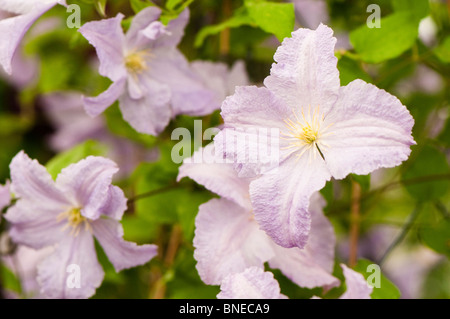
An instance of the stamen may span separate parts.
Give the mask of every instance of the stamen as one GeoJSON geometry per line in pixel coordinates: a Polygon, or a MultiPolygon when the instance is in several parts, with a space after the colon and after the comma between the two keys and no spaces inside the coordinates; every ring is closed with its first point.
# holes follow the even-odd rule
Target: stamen
{"type": "Polygon", "coordinates": [[[79,235],[84,223],[85,231],[91,231],[91,227],[89,223],[87,218],[81,215],[81,208],[72,208],[67,211],[62,213],[57,216],[57,221],[59,222],[67,219],[67,223],[62,227],[61,231],[65,231],[70,227],[72,228],[70,234],[75,237],[79,235]]]}
{"type": "Polygon", "coordinates": [[[152,56],[149,52],[145,51],[136,51],[138,52],[133,52],[128,55],[125,59],[125,65],[129,72],[134,74],[138,74],[148,69],[148,68],[146,60],[147,59],[152,56]]]}

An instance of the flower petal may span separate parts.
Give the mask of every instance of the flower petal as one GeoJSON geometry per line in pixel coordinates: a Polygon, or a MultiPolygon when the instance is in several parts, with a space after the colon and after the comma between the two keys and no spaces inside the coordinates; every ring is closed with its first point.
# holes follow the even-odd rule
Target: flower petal
{"type": "Polygon", "coordinates": [[[233,274],[224,279],[221,285],[221,291],[217,296],[218,299],[285,299],[288,298],[280,293],[280,287],[278,283],[271,272],[264,272],[263,269],[255,267],[251,267],[241,273],[233,274]]]}
{"type": "Polygon", "coordinates": [[[0,20],[0,33],[2,36],[0,43],[0,65],[5,69],[6,73],[11,74],[12,70],[11,64],[16,50],[25,34],[31,26],[38,18],[55,5],[56,5],[57,1],[28,1],[24,2],[14,1],[7,1],[6,3],[2,3],[2,10],[10,11],[20,15],[0,20]]]}
{"type": "Polygon", "coordinates": [[[368,285],[362,274],[359,273],[349,268],[345,264],[341,264],[344,274],[346,281],[347,291],[342,295],[341,295],[340,299],[371,299],[371,295],[373,288],[368,285]]]}
{"type": "Polygon", "coordinates": [[[320,105],[322,110],[328,110],[336,99],[338,95],[340,84],[339,73],[337,67],[337,59],[334,54],[334,48],[337,40],[333,37],[333,31],[328,27],[321,24],[316,30],[300,29],[292,33],[292,38],[286,38],[278,49],[274,57],[276,63],[272,64],[271,75],[264,80],[265,86],[279,97],[283,98],[290,107],[296,109],[300,107],[316,106],[320,105]]]}
{"type": "Polygon", "coordinates": [[[225,122],[225,129],[214,138],[215,146],[217,154],[223,154],[227,159],[234,163],[240,177],[253,177],[266,171],[278,166],[280,155],[280,131],[285,129],[284,120],[292,115],[292,110],[282,101],[266,88],[258,88],[255,86],[249,86],[245,87],[237,87],[234,95],[227,98],[222,105],[222,116],[225,122]]]}
{"type": "Polygon", "coordinates": [[[279,268],[283,273],[286,276],[298,285],[302,287],[312,288],[317,287],[326,287],[327,289],[339,285],[339,280],[331,275],[334,263],[334,252],[336,240],[333,228],[331,224],[322,212],[324,201],[318,192],[312,196],[309,210],[311,213],[311,232],[306,246],[302,250],[296,247],[292,248],[285,248],[274,244],[274,249],[276,256],[269,261],[270,268],[279,268]]]}
{"type": "Polygon", "coordinates": [[[219,284],[227,275],[240,272],[251,266],[256,266],[263,268],[264,263],[273,256],[270,240],[258,227],[258,224],[253,220],[249,211],[225,199],[213,199],[205,204],[201,205],[196,220],[196,228],[194,242],[194,257],[197,261],[197,269],[201,278],[205,283],[214,285],[219,284]]]}
{"type": "Polygon", "coordinates": [[[60,189],[64,191],[71,200],[73,206],[81,208],[81,214],[90,219],[95,219],[99,218],[102,212],[101,210],[110,198],[110,187],[113,175],[118,171],[117,165],[111,160],[101,157],[90,156],[82,160],[63,169],[56,179],[56,183],[60,189]]]}
{"type": "Polygon", "coordinates": [[[121,97],[119,101],[119,105],[124,119],[138,132],[156,136],[163,131],[169,122],[172,114],[169,103],[170,101],[170,91],[168,87],[151,79],[146,79],[145,90],[146,88],[146,94],[140,99],[132,99],[127,93],[121,97]]]}
{"type": "Polygon", "coordinates": [[[132,242],[125,241],[123,238],[124,233],[122,225],[117,220],[109,219],[100,219],[93,222],[91,225],[93,229],[94,235],[99,242],[117,272],[121,271],[121,270],[142,265],[150,261],[157,253],[157,246],[153,245],[138,245],[132,242]]]}
{"type": "Polygon", "coordinates": [[[124,54],[125,38],[121,24],[124,16],[119,13],[116,17],[97,21],[93,21],[86,23],[78,30],[95,48],[100,62],[99,73],[103,76],[110,78],[113,82],[126,77],[126,70],[124,62],[124,54]]]}
{"type": "Polygon", "coordinates": [[[324,152],[327,165],[334,178],[341,179],[351,173],[365,175],[381,167],[393,167],[399,165],[409,157],[411,151],[410,146],[415,144],[411,132],[414,121],[407,109],[398,99],[386,92],[360,80],[356,80],[341,89],[340,96],[333,109],[327,116],[329,121],[334,122],[330,129],[331,133],[324,139],[329,146],[324,152]]]}
{"type": "Polygon", "coordinates": [[[111,84],[109,88],[98,96],[96,97],[84,97],[83,100],[85,110],[88,115],[92,117],[95,117],[102,113],[118,99],[125,92],[126,78],[123,78],[111,84]]]}
{"type": "Polygon", "coordinates": [[[173,111],[173,116],[184,114],[194,116],[200,116],[210,114],[221,106],[216,100],[215,93],[204,85],[201,79],[190,66],[183,54],[176,49],[163,49],[159,48],[153,52],[154,57],[149,60],[148,66],[151,77],[161,83],[163,83],[170,87],[172,96],[171,99],[173,111]]]}
{"type": "Polygon", "coordinates": [[[239,178],[232,164],[220,163],[215,162],[214,147],[214,143],[210,143],[209,145],[196,151],[191,158],[185,159],[179,170],[178,181],[184,177],[188,177],[192,179],[209,190],[227,199],[232,201],[244,208],[251,210],[251,205],[248,192],[249,186],[249,180],[243,178],[239,178]]]}
{"type": "Polygon", "coordinates": [[[41,262],[38,267],[38,281],[41,287],[41,293],[49,298],[60,299],[77,299],[88,298],[95,294],[95,290],[99,287],[102,282],[104,276],[104,272],[98,261],[94,244],[93,236],[87,230],[79,233],[76,237],[68,236],[62,239],[56,248],[55,252],[41,262]],[[79,287],[69,285],[76,283],[75,279],[79,269],[79,287]]]}
{"type": "Polygon", "coordinates": [[[330,179],[330,174],[327,169],[324,161],[320,158],[312,161],[306,156],[299,157],[292,156],[280,164],[278,168],[263,175],[251,182],[250,187],[250,195],[256,219],[263,230],[279,245],[288,248],[294,247],[303,248],[306,244],[310,230],[311,220],[309,209],[311,195],[325,186],[326,181],[330,179]]]}
{"type": "Polygon", "coordinates": [[[157,21],[161,14],[161,9],[154,6],[150,6],[142,10],[133,18],[129,29],[126,35],[127,47],[132,48],[138,50],[145,46],[149,39],[142,39],[142,35],[141,32],[153,22],[157,21]]]}
{"type": "Polygon", "coordinates": [[[170,47],[174,48],[180,43],[182,38],[184,35],[184,31],[189,21],[190,13],[187,7],[183,12],[181,12],[177,18],[170,21],[167,26],[167,30],[168,34],[165,36],[158,38],[157,43],[154,45],[157,47],[166,47],[164,48],[170,47]]]}
{"type": "Polygon", "coordinates": [[[5,217],[12,225],[8,233],[16,243],[25,245],[37,249],[56,244],[64,237],[66,233],[63,229],[65,222],[58,219],[58,215],[68,210],[68,206],[60,205],[56,205],[52,207],[45,207],[46,203],[44,200],[40,201],[25,199],[19,199],[16,204],[8,209],[5,217]]]}
{"type": "Polygon", "coordinates": [[[45,168],[35,160],[31,160],[22,150],[13,159],[10,165],[11,177],[11,191],[18,197],[26,199],[35,202],[40,202],[45,207],[63,206],[69,203],[63,193],[56,186],[52,178],[45,168]]]}

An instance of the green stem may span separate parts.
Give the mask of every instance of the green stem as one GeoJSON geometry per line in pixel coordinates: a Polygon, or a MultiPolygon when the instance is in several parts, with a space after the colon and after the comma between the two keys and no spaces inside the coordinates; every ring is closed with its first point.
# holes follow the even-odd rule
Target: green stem
{"type": "Polygon", "coordinates": [[[389,255],[404,239],[412,227],[418,216],[421,210],[422,206],[419,202],[417,204],[406,223],[404,225],[400,234],[395,239],[388,248],[380,260],[378,264],[381,266],[385,261],[389,255]]]}

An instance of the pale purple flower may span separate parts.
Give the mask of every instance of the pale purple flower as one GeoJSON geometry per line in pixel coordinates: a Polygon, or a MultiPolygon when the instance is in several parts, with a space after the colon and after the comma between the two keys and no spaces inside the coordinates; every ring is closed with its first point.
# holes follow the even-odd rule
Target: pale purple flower
{"type": "Polygon", "coordinates": [[[120,221],[126,208],[126,199],[121,189],[111,184],[112,177],[118,170],[115,163],[105,158],[91,156],[62,170],[54,181],[44,167],[35,160],[31,160],[23,151],[14,157],[10,165],[12,191],[18,199],[17,203],[8,210],[5,218],[11,223],[10,236],[17,243],[36,249],[52,246],[55,248],[54,252],[42,261],[38,267],[38,281],[41,287],[41,294],[51,298],[86,298],[92,296],[103,280],[104,272],[97,259],[94,243],[94,236],[102,247],[117,272],[121,270],[146,263],[156,255],[157,247],[153,245],[138,246],[134,243],[123,240],[123,230],[120,221]],[[67,283],[69,273],[67,272],[70,265],[77,265],[80,270],[80,288],[71,288],[67,283]]]}
{"type": "Polygon", "coordinates": [[[132,173],[137,166],[143,162],[154,162],[159,156],[159,152],[157,148],[149,149],[139,144],[122,137],[111,134],[107,127],[106,120],[101,116],[93,118],[87,115],[83,108],[82,95],[77,92],[57,92],[42,96],[42,102],[45,113],[56,130],[54,134],[50,137],[50,145],[52,149],[58,152],[65,151],[89,139],[99,141],[108,147],[108,157],[117,163],[120,169],[116,177],[125,177],[132,173]]]}
{"type": "Polygon", "coordinates": [[[280,293],[280,288],[278,283],[271,272],[264,272],[263,269],[256,267],[251,267],[244,270],[243,272],[230,275],[224,279],[221,285],[221,291],[217,296],[218,299],[287,299],[287,297],[280,293]]]}
{"type": "Polygon", "coordinates": [[[265,87],[239,87],[234,95],[224,101],[221,114],[224,119],[224,130],[215,137],[216,149],[234,162],[240,176],[259,176],[250,183],[250,194],[255,217],[261,227],[281,246],[302,248],[306,245],[311,226],[309,204],[311,195],[325,186],[325,182],[333,178],[342,179],[351,173],[364,175],[382,167],[395,167],[407,159],[411,151],[409,147],[415,143],[410,133],[414,122],[405,106],[394,96],[360,80],[356,80],[341,88],[334,49],[336,39],[332,37],[332,30],[322,24],[316,30],[300,29],[292,33],[292,38],[286,38],[276,53],[270,76],[265,79],[265,87]],[[267,148],[267,140],[256,135],[260,128],[273,129],[280,131],[278,167],[268,167],[265,163],[244,160],[236,164],[238,158],[243,158],[243,154],[257,158],[259,149],[267,148]],[[247,141],[236,145],[235,138],[247,141]]]}
{"type": "Polygon", "coordinates": [[[8,74],[12,74],[12,61],[15,53],[21,41],[25,34],[34,22],[47,11],[57,4],[66,5],[65,0],[0,0],[0,11],[3,12],[0,18],[0,33],[2,37],[0,43],[0,64],[8,74]]]}
{"type": "Polygon", "coordinates": [[[243,61],[239,61],[234,64],[230,70],[227,65],[223,63],[197,60],[191,63],[192,68],[202,80],[205,86],[211,90],[211,91],[216,93],[215,104],[220,105],[226,97],[234,93],[236,86],[250,85],[250,81],[245,68],[245,64],[243,61]]]}
{"type": "Polygon", "coordinates": [[[114,18],[86,23],[79,31],[96,49],[100,64],[99,70],[100,74],[111,79],[113,83],[108,90],[97,97],[84,99],[85,107],[88,114],[94,116],[100,114],[115,101],[118,100],[124,119],[139,132],[154,135],[159,134],[167,125],[171,118],[179,114],[194,115],[205,115],[220,107],[215,100],[215,94],[205,87],[201,79],[191,68],[187,60],[176,47],[180,41],[189,18],[188,10],[183,11],[177,19],[170,21],[166,27],[159,20],[161,9],[154,7],[149,7],[136,14],[126,35],[124,35],[121,25],[123,15],[119,14],[114,18]]]}
{"type": "MultiPolygon", "coordinates": [[[[40,263],[54,251],[54,247],[47,247],[37,250],[21,245],[19,245],[13,254],[2,257],[2,260],[5,264],[16,276],[20,281],[22,293],[22,297],[27,298],[46,298],[39,293],[40,289],[37,279],[37,268],[40,263]]],[[[12,295],[17,298],[20,296],[12,295]]]]}
{"type": "Polygon", "coordinates": [[[200,158],[206,161],[213,159],[214,145],[210,144],[206,147],[196,152],[192,158],[186,160],[180,168],[178,179],[188,176],[211,191],[220,195],[221,199],[214,199],[200,206],[196,221],[196,226],[194,242],[194,257],[197,261],[197,269],[202,280],[207,284],[218,285],[227,275],[241,272],[252,266],[263,268],[266,261],[270,267],[280,269],[287,277],[300,286],[311,288],[321,286],[328,288],[338,285],[339,281],[331,275],[334,263],[334,256],[335,236],[332,226],[322,213],[323,201],[319,194],[315,195],[312,201],[312,232],[309,242],[302,250],[298,248],[285,248],[278,245],[261,230],[253,215],[249,195],[249,180],[239,177],[231,164],[200,163],[200,158]]]}

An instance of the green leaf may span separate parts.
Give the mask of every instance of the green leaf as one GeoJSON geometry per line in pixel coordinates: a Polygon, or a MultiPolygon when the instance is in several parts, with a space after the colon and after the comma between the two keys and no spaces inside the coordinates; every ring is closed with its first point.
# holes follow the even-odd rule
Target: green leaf
{"type": "Polygon", "coordinates": [[[397,12],[407,12],[418,22],[429,14],[430,11],[429,0],[413,0],[415,1],[407,0],[392,0],[393,9],[397,12]]]}
{"type": "Polygon", "coordinates": [[[289,37],[294,28],[295,22],[295,14],[293,4],[277,3],[253,0],[247,0],[242,8],[237,9],[231,18],[219,24],[205,27],[198,34],[195,41],[195,46],[199,47],[203,45],[204,41],[208,36],[217,34],[228,28],[236,28],[247,25],[260,28],[265,32],[273,34],[281,41],[286,37],[289,37]]]}
{"type": "MultiPolygon", "coordinates": [[[[373,287],[373,291],[371,295],[371,299],[400,299],[401,294],[398,288],[386,277],[381,273],[380,280],[380,288],[373,287]]],[[[368,266],[375,263],[365,259],[360,259],[357,264],[354,268],[354,270],[362,274],[366,280],[374,273],[372,272],[368,271],[368,266]]]]}
{"type": "Polygon", "coordinates": [[[370,28],[365,24],[350,33],[350,40],[360,58],[364,61],[370,63],[379,63],[399,56],[413,46],[418,36],[418,22],[412,17],[410,12],[398,12],[381,19],[381,28],[370,28]]]}
{"type": "Polygon", "coordinates": [[[2,289],[8,290],[19,294],[22,292],[21,285],[20,281],[12,271],[4,265],[0,263],[0,274],[2,289]]]}
{"type": "Polygon", "coordinates": [[[295,25],[295,18],[294,5],[291,3],[283,3],[261,2],[253,0],[246,0],[245,5],[248,10],[249,15],[256,25],[266,32],[273,34],[282,42],[285,37],[290,37],[295,25]]]}
{"type": "Polygon", "coordinates": [[[235,11],[235,15],[229,19],[219,24],[215,25],[208,26],[201,29],[201,30],[196,37],[195,42],[195,47],[199,47],[202,46],[206,38],[209,36],[217,34],[228,28],[236,28],[245,25],[252,25],[253,21],[250,17],[245,9],[242,8],[235,11]]]}
{"type": "Polygon", "coordinates": [[[373,81],[368,74],[362,69],[358,62],[343,55],[343,57],[339,59],[337,67],[339,68],[340,76],[341,86],[345,86],[351,82],[357,79],[361,79],[369,83],[373,81]]]}
{"type": "Polygon", "coordinates": [[[438,253],[443,254],[450,258],[450,220],[448,217],[444,216],[437,210],[430,207],[422,217],[419,229],[419,236],[424,244],[432,249],[438,253]]]}
{"type": "Polygon", "coordinates": [[[49,161],[46,165],[46,167],[51,176],[55,179],[62,169],[87,157],[91,155],[96,156],[104,156],[106,149],[97,142],[89,140],[85,142],[76,146],[69,150],[64,152],[57,155],[49,161]]]}
{"type": "Polygon", "coordinates": [[[151,6],[155,6],[155,4],[153,2],[145,0],[130,0],[130,4],[132,8],[132,9],[136,14],[147,7],[151,6]]]}
{"type": "Polygon", "coordinates": [[[444,154],[435,148],[427,145],[420,149],[416,148],[412,155],[410,160],[405,165],[407,168],[402,177],[403,183],[407,191],[416,199],[420,201],[435,200],[446,194],[450,186],[450,181],[445,179],[437,180],[423,181],[419,180],[425,176],[449,174],[450,170],[446,157],[444,154]],[[413,180],[414,183],[408,182],[408,180],[413,180]]]}
{"type": "Polygon", "coordinates": [[[444,63],[450,63],[450,36],[449,36],[445,38],[445,40],[439,46],[434,49],[434,52],[439,59],[444,63]]]}

